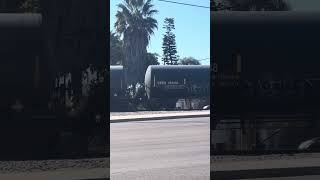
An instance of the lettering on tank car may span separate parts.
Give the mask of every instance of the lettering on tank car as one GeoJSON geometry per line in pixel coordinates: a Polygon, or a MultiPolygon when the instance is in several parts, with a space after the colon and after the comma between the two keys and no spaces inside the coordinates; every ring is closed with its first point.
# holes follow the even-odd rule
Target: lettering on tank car
{"type": "Polygon", "coordinates": [[[168,84],[171,85],[178,85],[180,83],[177,81],[169,81],[168,84]]]}
{"type": "Polygon", "coordinates": [[[266,80],[248,81],[250,80],[243,81],[244,88],[247,89],[246,92],[252,92],[247,95],[251,95],[256,94],[260,96],[303,96],[307,95],[306,91],[306,88],[311,88],[313,87],[313,83],[309,80],[307,79],[303,79],[305,80],[266,80]]]}
{"type": "Polygon", "coordinates": [[[169,82],[165,81],[159,81],[158,80],[157,85],[178,85],[181,84],[177,81],[167,81],[169,82]]]}
{"type": "Polygon", "coordinates": [[[199,94],[203,91],[201,90],[208,88],[206,87],[204,88],[200,86],[194,85],[190,87],[187,87],[187,91],[190,93],[195,94],[199,94]]]}
{"type": "Polygon", "coordinates": [[[173,90],[181,89],[185,89],[185,86],[183,85],[167,85],[163,87],[166,89],[175,89],[173,90]]]}
{"type": "MultiPolygon", "coordinates": [[[[239,75],[227,74],[221,74],[217,76],[213,76],[213,80],[214,80],[218,79],[218,83],[217,85],[220,87],[238,87],[239,85],[240,76],[239,75]]],[[[216,85],[215,81],[212,81],[214,87],[216,85]]]]}
{"type": "Polygon", "coordinates": [[[239,83],[237,82],[233,82],[223,81],[225,82],[220,82],[219,85],[221,87],[238,87],[239,85],[239,83]]]}
{"type": "MultiPolygon", "coordinates": [[[[314,89],[320,86],[320,79],[315,78],[295,80],[285,79],[266,79],[248,80],[244,80],[238,81],[239,76],[225,76],[223,75],[218,78],[222,80],[219,80],[217,85],[220,87],[227,88],[227,87],[231,88],[235,88],[239,87],[243,88],[243,92],[248,96],[258,95],[259,96],[281,96],[285,97],[292,96],[300,96],[304,97],[304,96],[308,95],[308,90],[314,89]],[[241,87],[239,85],[241,81],[241,87]]],[[[213,81],[211,85],[216,86],[215,81],[213,81]]]]}
{"type": "Polygon", "coordinates": [[[165,81],[157,81],[157,85],[166,85],[168,83],[165,81]]]}

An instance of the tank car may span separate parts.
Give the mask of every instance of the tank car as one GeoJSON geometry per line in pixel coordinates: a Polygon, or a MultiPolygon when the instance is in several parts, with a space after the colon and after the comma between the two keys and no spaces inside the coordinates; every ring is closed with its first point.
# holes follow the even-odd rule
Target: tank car
{"type": "Polygon", "coordinates": [[[125,95],[125,91],[126,87],[124,80],[124,75],[123,66],[110,66],[110,98],[112,98],[120,96],[124,96],[125,95]]]}
{"type": "MultiPolygon", "coordinates": [[[[320,96],[319,92],[320,86],[320,66],[318,45],[320,41],[320,12],[301,12],[297,11],[279,12],[263,11],[265,12],[212,12],[211,25],[214,29],[212,35],[212,48],[213,62],[212,85],[213,93],[211,97],[215,106],[213,114],[217,117],[211,124],[211,130],[215,129],[217,124],[220,119],[235,118],[234,115],[245,121],[241,121],[241,127],[250,127],[245,124],[249,124],[256,127],[256,124],[264,123],[264,120],[271,120],[280,124],[287,128],[291,126],[301,127],[299,123],[293,123],[300,121],[306,127],[314,127],[306,133],[306,128],[296,129],[292,132],[284,132],[282,142],[285,148],[289,147],[289,143],[295,146],[298,141],[305,136],[309,136],[311,132],[316,133],[319,128],[319,115],[318,111],[320,104],[320,96]]],[[[270,126],[264,125],[263,128],[269,128],[270,126]]]]}
{"type": "MultiPolygon", "coordinates": [[[[43,16],[40,14],[0,14],[0,55],[1,59],[0,72],[1,83],[0,94],[0,141],[2,146],[0,150],[0,160],[16,160],[37,159],[60,158],[85,156],[94,151],[100,151],[89,149],[89,143],[94,137],[88,141],[89,136],[83,135],[93,129],[95,125],[102,124],[100,119],[96,116],[96,124],[95,122],[96,109],[92,109],[94,102],[91,94],[88,98],[83,98],[72,107],[66,107],[65,99],[61,98],[57,98],[54,87],[55,76],[59,71],[50,65],[50,61],[54,65],[58,62],[53,62],[47,57],[53,54],[45,54],[54,51],[56,47],[49,49],[46,45],[50,43],[48,37],[44,36],[45,32],[43,16]]],[[[65,89],[61,88],[61,94],[67,94],[65,89]]],[[[58,61],[59,59],[52,58],[52,61],[58,61]]],[[[105,148],[102,153],[106,153],[105,148]]],[[[107,135],[104,132],[102,136],[107,135]]]]}
{"type": "Polygon", "coordinates": [[[129,110],[130,102],[129,103],[130,99],[129,95],[127,92],[127,86],[125,82],[123,66],[110,66],[110,110],[113,111],[127,111],[129,110]]]}
{"type": "Polygon", "coordinates": [[[173,108],[178,99],[191,98],[200,98],[209,97],[210,93],[210,65],[172,65],[168,66],[162,65],[152,65],[147,68],[145,75],[145,90],[149,101],[156,101],[169,104],[173,108]]]}
{"type": "Polygon", "coordinates": [[[138,103],[142,103],[145,108],[150,108],[153,110],[163,108],[167,108],[171,109],[175,108],[178,99],[191,99],[193,98],[208,99],[210,95],[210,65],[174,65],[168,66],[156,65],[152,65],[147,68],[145,75],[145,81],[144,86],[137,87],[131,94],[127,91],[127,87],[124,81],[124,74],[122,66],[110,66],[110,106],[111,110],[119,109],[126,109],[129,103],[138,105],[138,103]]]}
{"type": "Polygon", "coordinates": [[[215,92],[212,96],[217,112],[234,113],[238,113],[246,111],[265,112],[295,112],[299,109],[300,112],[313,110],[320,105],[320,95],[318,92],[320,85],[320,78],[319,67],[320,67],[318,47],[320,40],[319,32],[320,28],[320,12],[298,12],[290,11],[288,12],[218,12],[212,13],[213,18],[211,23],[214,29],[212,46],[215,47],[212,52],[214,61],[213,65],[214,69],[212,84],[215,92]]]}
{"type": "Polygon", "coordinates": [[[156,98],[175,98],[198,97],[208,97],[210,92],[209,88],[210,76],[210,65],[178,65],[166,66],[156,65],[152,65],[148,67],[145,76],[145,87],[147,95],[149,99],[156,98]]]}
{"type": "Polygon", "coordinates": [[[49,93],[46,89],[48,86],[48,79],[49,69],[43,57],[41,46],[42,42],[41,38],[42,18],[41,14],[0,14],[0,54],[1,58],[0,75],[1,80],[0,99],[1,99],[0,106],[1,127],[0,128],[0,141],[2,145],[0,152],[0,159],[19,159],[40,157],[44,158],[49,150],[50,144],[49,142],[56,127],[53,114],[48,113],[47,104],[49,97],[49,93]],[[24,149],[22,153],[21,149],[24,149]]]}

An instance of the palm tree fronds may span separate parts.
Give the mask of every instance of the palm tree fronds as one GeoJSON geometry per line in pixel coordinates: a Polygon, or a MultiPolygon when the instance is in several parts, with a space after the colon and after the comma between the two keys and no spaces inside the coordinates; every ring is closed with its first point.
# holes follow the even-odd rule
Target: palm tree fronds
{"type": "Polygon", "coordinates": [[[123,3],[119,4],[118,7],[119,9],[116,15],[116,21],[114,25],[116,32],[123,37],[124,60],[124,64],[128,69],[128,84],[137,83],[135,82],[143,81],[144,72],[140,70],[142,70],[145,65],[147,49],[148,43],[149,45],[150,38],[154,33],[154,29],[157,29],[157,20],[151,17],[159,11],[153,9],[155,5],[151,4],[152,0],[123,0],[123,3]]]}

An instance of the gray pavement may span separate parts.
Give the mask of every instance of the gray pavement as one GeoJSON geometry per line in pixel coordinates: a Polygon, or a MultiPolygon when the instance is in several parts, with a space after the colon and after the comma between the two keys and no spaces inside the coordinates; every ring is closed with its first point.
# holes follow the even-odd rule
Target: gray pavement
{"type": "MultiPolygon", "coordinates": [[[[318,180],[320,179],[320,175],[313,175],[309,176],[299,176],[289,177],[285,177],[269,178],[262,178],[252,179],[248,179],[249,180],[318,180]]],[[[242,179],[242,180],[246,180],[246,179],[242,179]]]]}
{"type": "Polygon", "coordinates": [[[110,125],[111,129],[111,155],[110,174],[112,180],[124,179],[137,180],[156,180],[160,179],[175,180],[210,180],[210,132],[209,117],[201,118],[177,119],[134,122],[113,123],[110,125]]]}

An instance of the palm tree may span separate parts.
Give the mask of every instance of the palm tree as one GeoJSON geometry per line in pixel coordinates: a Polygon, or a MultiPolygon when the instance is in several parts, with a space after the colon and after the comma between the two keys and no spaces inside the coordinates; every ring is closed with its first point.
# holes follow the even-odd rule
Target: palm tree
{"type": "Polygon", "coordinates": [[[134,84],[138,82],[143,82],[144,73],[144,69],[146,61],[147,51],[147,47],[149,43],[151,34],[154,34],[154,29],[157,29],[157,20],[152,17],[155,13],[159,12],[157,10],[153,9],[154,5],[150,3],[153,0],[124,0],[122,4],[118,4],[119,9],[116,14],[115,31],[122,36],[123,40],[124,56],[124,60],[123,64],[126,71],[126,80],[128,85],[134,84]]]}
{"type": "Polygon", "coordinates": [[[121,41],[119,36],[112,32],[110,32],[110,65],[115,65],[122,64],[123,60],[123,42],[121,41]]]}

